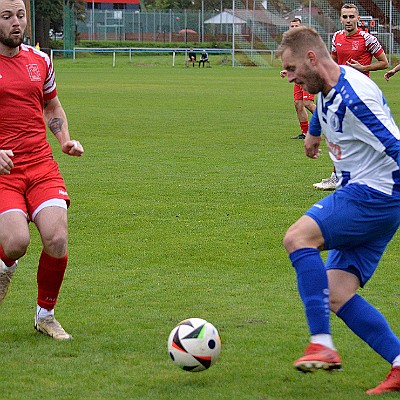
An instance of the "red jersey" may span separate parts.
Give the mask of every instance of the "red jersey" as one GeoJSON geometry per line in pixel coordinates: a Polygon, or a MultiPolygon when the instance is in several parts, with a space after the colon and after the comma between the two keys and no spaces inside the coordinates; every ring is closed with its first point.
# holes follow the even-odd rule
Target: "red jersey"
{"type": "Polygon", "coordinates": [[[52,157],[51,147],[46,139],[46,126],[43,115],[44,101],[53,99],[57,94],[53,67],[50,59],[46,53],[37,50],[32,47],[21,44],[19,53],[13,57],[0,56],[0,149],[11,149],[14,154],[13,161],[14,165],[23,162],[38,160],[43,157],[52,157]]]}
{"type": "MultiPolygon", "coordinates": [[[[370,65],[373,57],[375,58],[384,52],[383,48],[375,36],[359,28],[357,32],[350,36],[346,36],[345,30],[342,30],[335,32],[332,42],[332,55],[336,56],[339,65],[345,65],[347,61],[353,59],[363,65],[370,65]]],[[[364,73],[369,77],[369,71],[364,73]]]]}

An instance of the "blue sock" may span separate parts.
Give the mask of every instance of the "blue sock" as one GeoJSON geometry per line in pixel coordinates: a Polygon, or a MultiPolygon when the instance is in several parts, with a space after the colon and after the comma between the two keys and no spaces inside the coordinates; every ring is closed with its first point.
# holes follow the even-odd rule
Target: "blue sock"
{"type": "Polygon", "coordinates": [[[336,315],[343,320],[348,327],[358,336],[364,341],[375,351],[391,364],[400,353],[400,341],[390,328],[384,316],[375,308],[360,296],[356,294],[349,300],[337,311],[336,315]]]}
{"type": "Polygon", "coordinates": [[[310,248],[302,248],[291,253],[289,257],[297,274],[298,290],[304,305],[308,324],[311,335],[324,333],[330,335],[330,321],[329,298],[328,280],[324,264],[322,260],[318,249],[310,248]]]}

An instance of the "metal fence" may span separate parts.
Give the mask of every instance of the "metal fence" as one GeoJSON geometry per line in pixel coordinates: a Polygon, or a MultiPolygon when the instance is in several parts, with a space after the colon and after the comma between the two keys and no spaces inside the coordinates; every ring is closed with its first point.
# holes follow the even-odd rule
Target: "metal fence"
{"type": "MultiPolygon", "coordinates": [[[[337,0],[258,0],[250,1],[234,0],[234,9],[232,14],[238,19],[234,22],[235,30],[233,41],[234,47],[247,55],[247,60],[240,60],[239,64],[248,63],[263,66],[267,65],[268,61],[263,54],[263,50],[275,50],[281,41],[283,32],[287,30],[291,19],[298,17],[302,20],[303,24],[314,28],[319,32],[329,48],[331,47],[331,41],[334,32],[342,28],[340,22],[340,10],[345,1],[337,0]]],[[[352,0],[348,1],[356,4],[359,9],[362,27],[376,36],[384,48],[391,63],[392,54],[400,55],[400,0],[352,0]]]]}
{"type": "MultiPolygon", "coordinates": [[[[77,31],[81,39],[90,40],[127,40],[143,42],[203,42],[210,39],[213,33],[226,33],[222,28],[218,31],[210,30],[206,21],[218,14],[217,11],[207,11],[169,10],[145,12],[140,12],[128,10],[88,10],[85,21],[77,21],[77,31]],[[208,36],[205,38],[206,31],[208,36]]],[[[221,41],[230,41],[230,36],[222,36],[221,41]]]]}
{"type": "MultiPolygon", "coordinates": [[[[76,21],[76,31],[81,39],[92,40],[134,41],[145,42],[183,42],[193,44],[205,42],[227,42],[232,44],[232,48],[244,53],[251,53],[250,62],[255,65],[264,65],[269,63],[261,54],[276,50],[284,31],[288,28],[289,21],[294,17],[300,17],[305,25],[313,26],[321,35],[330,48],[332,33],[341,28],[339,19],[342,0],[233,0],[231,9],[219,11],[200,10],[196,11],[180,10],[168,10],[145,12],[126,10],[88,10],[84,21],[76,21]]],[[[400,0],[351,0],[359,7],[362,25],[378,38],[388,54],[400,55],[400,0]]]]}

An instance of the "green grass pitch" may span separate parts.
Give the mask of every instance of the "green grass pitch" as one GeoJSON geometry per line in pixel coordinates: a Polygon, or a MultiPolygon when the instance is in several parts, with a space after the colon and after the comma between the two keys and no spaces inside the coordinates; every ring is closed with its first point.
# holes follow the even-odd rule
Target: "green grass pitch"
{"type": "MultiPolygon", "coordinates": [[[[279,63],[272,69],[234,68],[212,64],[212,68],[183,68],[183,60],[176,65],[157,65],[155,57],[143,58],[139,65],[118,59],[114,69],[109,59],[92,57],[74,62],[55,59],[59,95],[69,118],[71,136],[81,141],[85,148],[84,158],[78,159],[63,156],[53,137],[49,136],[71,195],[69,252],[70,260],[56,312],[57,318],[74,337],[72,342],[59,343],[34,332],[33,321],[36,299],[36,269],[40,250],[39,237],[32,225],[32,242],[27,255],[21,261],[7,297],[0,309],[1,328],[0,333],[0,399],[56,399],[60,400],[93,399],[181,399],[274,400],[365,399],[364,391],[380,382],[390,367],[333,316],[332,327],[335,343],[343,358],[343,372],[300,374],[291,365],[307,345],[308,335],[303,309],[296,288],[295,276],[281,243],[286,229],[312,204],[326,194],[314,190],[312,184],[329,175],[332,168],[326,147],[318,160],[306,159],[301,141],[289,139],[299,130],[292,101],[292,86],[279,77],[279,63]],[[221,355],[215,366],[201,373],[187,373],[176,368],[169,359],[166,347],[169,333],[178,322],[189,317],[200,317],[210,321],[219,329],[223,344],[221,355]]],[[[399,238],[398,234],[389,247],[377,272],[362,294],[385,314],[395,331],[400,335],[399,308],[399,238]]],[[[381,73],[373,73],[373,77],[384,90],[395,118],[400,123],[399,79],[396,75],[388,84],[381,73]]]]}

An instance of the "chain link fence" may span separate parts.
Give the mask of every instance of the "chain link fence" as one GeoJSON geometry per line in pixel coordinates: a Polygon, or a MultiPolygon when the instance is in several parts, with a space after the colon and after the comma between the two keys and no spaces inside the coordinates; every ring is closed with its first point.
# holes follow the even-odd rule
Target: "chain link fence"
{"type": "MultiPolygon", "coordinates": [[[[215,48],[221,43],[231,43],[237,63],[264,66],[270,65],[275,51],[280,42],[283,32],[287,30],[290,20],[295,17],[300,17],[305,25],[314,27],[321,35],[330,49],[332,34],[341,28],[339,19],[341,6],[345,1],[337,0],[232,0],[232,8],[223,10],[168,10],[145,12],[126,10],[87,10],[85,21],[76,21],[76,30],[80,39],[96,41],[102,40],[175,43],[184,42],[189,46],[208,42],[215,43],[215,48]]],[[[391,55],[400,55],[400,0],[352,0],[359,7],[362,26],[377,37],[391,60],[391,55]]]]}
{"type": "MultiPolygon", "coordinates": [[[[338,30],[342,29],[340,22],[340,10],[345,1],[333,0],[262,0],[246,1],[234,0],[234,6],[233,15],[241,20],[235,26],[235,33],[233,39],[235,52],[238,56],[237,64],[247,64],[264,66],[270,64],[270,54],[276,50],[281,40],[283,32],[287,30],[291,20],[296,17],[300,18],[303,24],[314,28],[320,33],[330,50],[333,33],[338,30]]],[[[398,55],[400,51],[400,0],[355,0],[351,2],[359,8],[360,16],[360,25],[378,38],[388,56],[390,63],[393,55],[398,55]]]]}
{"type": "Polygon", "coordinates": [[[207,21],[219,14],[217,11],[207,11],[169,10],[145,12],[140,12],[128,10],[88,10],[85,20],[77,22],[77,30],[80,39],[89,40],[137,41],[140,42],[162,42],[166,43],[177,42],[186,42],[223,41],[230,41],[230,37],[226,36],[215,38],[214,33],[221,34],[221,29],[219,32],[209,28],[207,21]]]}

